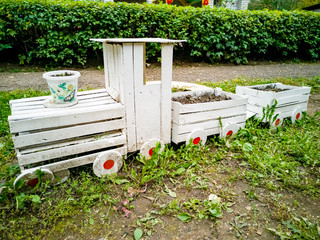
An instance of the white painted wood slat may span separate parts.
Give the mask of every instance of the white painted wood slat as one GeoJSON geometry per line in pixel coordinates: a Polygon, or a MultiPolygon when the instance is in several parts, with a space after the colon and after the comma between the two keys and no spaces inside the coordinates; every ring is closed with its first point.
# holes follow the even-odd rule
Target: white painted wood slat
{"type": "Polygon", "coordinates": [[[161,111],[160,122],[161,124],[160,129],[161,133],[160,134],[160,138],[165,144],[170,143],[171,139],[170,140],[171,118],[171,94],[172,72],[173,50],[173,44],[162,44],[161,63],[161,98],[160,105],[161,111]]]}
{"type": "MultiPolygon", "coordinates": [[[[90,154],[84,156],[73,158],[66,160],[49,164],[39,167],[32,168],[25,171],[33,171],[41,168],[42,169],[47,169],[51,171],[52,172],[56,172],[67,169],[84,165],[88,164],[93,163],[97,156],[101,154],[101,153],[105,153],[109,151],[101,151],[101,152],[90,154]]],[[[127,154],[127,148],[126,146],[118,148],[113,149],[111,150],[119,152],[122,156],[127,154]]]]}
{"type": "Polygon", "coordinates": [[[126,135],[122,135],[117,137],[112,138],[100,139],[102,140],[97,139],[96,141],[70,146],[62,147],[57,149],[53,149],[45,151],[32,153],[24,155],[18,155],[18,160],[20,165],[30,164],[32,163],[36,163],[52,159],[64,157],[77,154],[106,148],[116,146],[122,145],[126,143],[126,135]]]}
{"type": "Polygon", "coordinates": [[[98,106],[97,108],[83,109],[76,109],[76,111],[65,112],[65,113],[60,115],[54,116],[48,116],[45,118],[35,118],[37,119],[30,118],[24,119],[27,117],[23,116],[19,117],[15,116],[9,117],[10,129],[11,133],[15,133],[40,129],[53,128],[64,126],[67,126],[92,122],[124,117],[125,111],[123,105],[118,103],[105,106],[98,106]]]}
{"type": "MultiPolygon", "coordinates": [[[[302,103],[288,105],[281,107],[276,107],[275,112],[281,113],[282,112],[289,112],[295,110],[297,108],[301,108],[306,110],[307,108],[307,102],[302,103]]],[[[263,111],[262,107],[258,106],[248,105],[247,107],[248,111],[250,111],[259,114],[262,118],[263,112],[263,111]]]]}
{"type": "Polygon", "coordinates": [[[100,140],[108,138],[112,138],[120,136],[125,134],[125,132],[123,131],[112,131],[114,132],[110,132],[103,134],[98,134],[93,136],[89,136],[79,137],[73,139],[69,139],[65,141],[55,142],[49,144],[51,145],[43,145],[31,146],[27,148],[20,149],[20,154],[23,155],[31,153],[49,150],[63,147],[76,145],[85,143],[89,142],[93,142],[97,140],[98,139],[100,140]]]}
{"type": "Polygon", "coordinates": [[[127,142],[128,152],[132,152],[137,150],[136,143],[136,129],[135,106],[135,99],[134,82],[134,78],[133,71],[134,73],[133,50],[133,43],[123,43],[123,63],[122,80],[125,87],[123,87],[124,91],[124,102],[126,114],[127,134],[127,142]]]}
{"type": "Polygon", "coordinates": [[[109,120],[101,122],[81,125],[74,126],[66,128],[61,128],[53,130],[46,131],[14,137],[12,138],[14,143],[15,148],[20,148],[28,146],[36,145],[41,144],[47,144],[51,142],[56,142],[61,140],[70,139],[76,137],[84,136],[94,134],[101,133],[109,131],[121,129],[125,128],[125,122],[123,118],[118,120],[109,120]]]}
{"type": "Polygon", "coordinates": [[[223,118],[226,117],[230,117],[245,114],[246,110],[247,109],[245,105],[240,105],[242,106],[231,107],[226,109],[222,109],[209,111],[201,112],[186,114],[179,115],[179,113],[173,111],[173,121],[180,124],[184,124],[197,122],[206,121],[214,119],[219,119],[219,117],[223,118]]]}
{"type": "MultiPolygon", "coordinates": [[[[203,122],[190,124],[182,125],[175,123],[172,124],[172,134],[178,134],[187,133],[191,132],[196,129],[207,129],[220,127],[220,121],[218,120],[208,120],[210,121],[205,121],[203,122]]],[[[234,123],[242,123],[246,121],[246,115],[245,111],[242,115],[234,117],[226,118],[221,119],[222,125],[222,127],[229,124],[234,123]]]]}
{"type": "Polygon", "coordinates": [[[142,43],[134,43],[134,73],[135,95],[135,106],[136,128],[136,140],[137,148],[140,149],[143,144],[151,139],[155,138],[160,139],[160,121],[161,117],[160,104],[160,84],[148,85],[144,85],[144,69],[145,65],[144,58],[144,51],[145,45],[142,43]]]}
{"type": "MultiPolygon", "coordinates": [[[[10,100],[10,104],[17,104],[15,105],[19,106],[19,104],[26,106],[31,103],[35,103],[42,104],[42,101],[45,101],[49,96],[40,96],[38,97],[26,98],[10,100]]],[[[80,99],[84,99],[88,97],[85,95],[89,95],[89,97],[104,96],[106,96],[106,89],[95,89],[97,90],[79,91],[77,94],[77,98],[80,99]]]]}

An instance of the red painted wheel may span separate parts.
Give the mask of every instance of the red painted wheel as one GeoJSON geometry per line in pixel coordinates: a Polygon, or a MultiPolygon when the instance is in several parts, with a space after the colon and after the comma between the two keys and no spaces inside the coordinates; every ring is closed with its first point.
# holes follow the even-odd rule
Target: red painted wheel
{"type": "MultiPolygon", "coordinates": [[[[32,188],[36,187],[39,182],[37,171],[38,170],[29,171],[27,170],[23,172],[15,179],[13,186],[14,185],[15,189],[18,185],[16,184],[21,181],[23,181],[21,187],[24,188],[32,188]]],[[[41,177],[41,181],[52,181],[54,180],[54,176],[52,172],[50,170],[46,169],[41,169],[41,171],[43,174],[41,177]]]]}
{"type": "Polygon", "coordinates": [[[271,123],[271,127],[280,127],[282,125],[283,121],[283,117],[279,114],[278,115],[274,122],[271,123]]]}
{"type": "Polygon", "coordinates": [[[236,124],[229,124],[222,128],[221,133],[220,131],[220,136],[221,138],[230,137],[234,134],[239,130],[239,126],[236,124]]]}
{"type": "Polygon", "coordinates": [[[291,117],[291,121],[294,125],[295,121],[296,121],[301,119],[303,115],[302,116],[303,109],[299,108],[295,109],[292,113],[291,117]]]}
{"type": "Polygon", "coordinates": [[[165,146],[163,142],[159,139],[152,139],[144,143],[140,149],[140,151],[141,155],[145,157],[147,159],[151,158],[151,157],[154,153],[154,148],[156,147],[157,143],[160,143],[161,145],[160,151],[163,151],[165,146]]]}
{"type": "Polygon", "coordinates": [[[188,145],[190,142],[190,138],[191,140],[191,141],[194,145],[196,145],[200,143],[200,141],[203,146],[205,144],[207,139],[207,135],[204,130],[200,129],[195,129],[197,130],[193,130],[188,136],[186,141],[186,145],[188,145]]]}
{"type": "Polygon", "coordinates": [[[98,155],[93,164],[93,170],[95,175],[99,177],[101,177],[115,173],[117,173],[121,168],[123,164],[122,157],[122,156],[119,152],[112,150],[105,152],[98,155]]]}

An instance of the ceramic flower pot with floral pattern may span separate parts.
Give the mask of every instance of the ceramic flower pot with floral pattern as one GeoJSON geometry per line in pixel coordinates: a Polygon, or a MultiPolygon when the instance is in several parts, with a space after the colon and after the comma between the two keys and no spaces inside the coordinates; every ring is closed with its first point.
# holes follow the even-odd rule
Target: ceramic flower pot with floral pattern
{"type": "Polygon", "coordinates": [[[43,78],[47,80],[52,97],[51,102],[51,104],[62,104],[73,105],[77,103],[77,91],[78,79],[81,75],[78,71],[64,70],[57,70],[59,71],[55,71],[47,72],[43,74],[43,78]]]}

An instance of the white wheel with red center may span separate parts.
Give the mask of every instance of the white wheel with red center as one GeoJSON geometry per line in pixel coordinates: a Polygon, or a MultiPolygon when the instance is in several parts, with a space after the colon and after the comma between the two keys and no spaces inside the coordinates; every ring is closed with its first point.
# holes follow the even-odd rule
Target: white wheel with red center
{"type": "Polygon", "coordinates": [[[197,130],[193,130],[188,136],[186,141],[186,145],[188,145],[190,142],[190,138],[192,143],[192,144],[197,145],[200,143],[203,145],[205,145],[207,139],[207,135],[204,130],[200,129],[195,129],[197,130]]]}
{"type": "Polygon", "coordinates": [[[302,114],[302,109],[300,108],[295,109],[292,113],[291,118],[292,123],[294,124],[296,120],[300,120],[301,119],[303,115],[302,114]]]}
{"type": "Polygon", "coordinates": [[[152,139],[144,143],[140,149],[140,151],[141,155],[145,157],[147,159],[151,158],[151,157],[154,153],[154,148],[156,147],[157,143],[160,143],[161,146],[160,151],[161,152],[163,151],[165,146],[162,140],[158,139],[152,139]]]}
{"type": "Polygon", "coordinates": [[[39,182],[38,174],[39,175],[41,176],[40,180],[44,182],[48,181],[52,181],[54,180],[54,176],[52,172],[49,170],[45,169],[41,169],[41,173],[39,174],[37,170],[31,171],[26,171],[22,173],[15,179],[14,184],[13,184],[16,189],[18,187],[16,186],[21,186],[21,188],[27,188],[31,189],[37,186],[39,182]]]}
{"type": "Polygon", "coordinates": [[[275,121],[271,123],[271,126],[274,127],[279,127],[282,125],[283,121],[283,118],[279,113],[275,121]]]}
{"type": "Polygon", "coordinates": [[[220,132],[220,136],[221,138],[230,137],[236,133],[239,129],[239,126],[236,124],[229,124],[222,128],[220,132]]]}
{"type": "Polygon", "coordinates": [[[66,170],[62,170],[57,172],[52,173],[54,174],[54,181],[53,179],[52,184],[56,185],[66,182],[67,180],[70,176],[70,171],[68,169],[64,169],[66,170]]]}
{"type": "Polygon", "coordinates": [[[117,173],[121,168],[123,164],[122,157],[122,156],[119,152],[111,150],[111,151],[106,152],[99,155],[98,155],[93,164],[93,170],[95,175],[99,177],[101,177],[115,173],[117,173]]]}

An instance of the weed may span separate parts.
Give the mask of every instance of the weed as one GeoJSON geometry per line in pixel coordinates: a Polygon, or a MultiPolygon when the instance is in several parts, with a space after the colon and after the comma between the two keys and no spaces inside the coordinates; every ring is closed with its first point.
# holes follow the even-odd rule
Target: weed
{"type": "Polygon", "coordinates": [[[245,222],[246,218],[246,215],[242,214],[243,215],[236,216],[233,221],[234,222],[230,222],[230,224],[233,228],[233,229],[235,232],[236,237],[239,238],[240,238],[244,230],[244,228],[248,226],[249,225],[245,222]]]}
{"type": "Polygon", "coordinates": [[[294,217],[293,219],[285,221],[283,221],[281,226],[277,230],[273,228],[268,228],[271,232],[278,236],[282,239],[300,239],[298,240],[306,239],[315,240],[320,238],[320,232],[319,230],[320,222],[319,220],[317,224],[311,222],[306,218],[303,217],[301,218],[294,217]]]}

